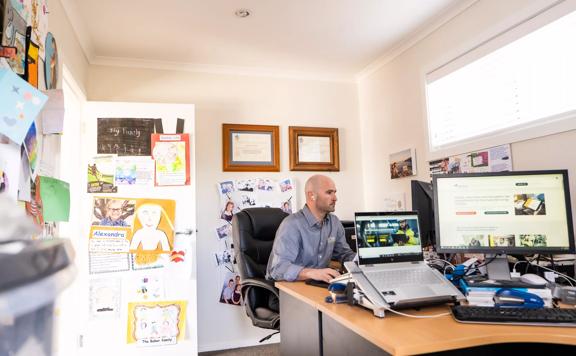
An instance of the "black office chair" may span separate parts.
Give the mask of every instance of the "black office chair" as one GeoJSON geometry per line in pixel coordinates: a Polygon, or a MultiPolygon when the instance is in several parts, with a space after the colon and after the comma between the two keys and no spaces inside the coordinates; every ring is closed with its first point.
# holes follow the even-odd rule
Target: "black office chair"
{"type": "Polygon", "coordinates": [[[272,249],[276,231],[284,218],[289,215],[278,208],[247,208],[234,215],[232,222],[232,233],[235,253],[242,285],[241,290],[247,315],[251,318],[253,325],[263,328],[280,330],[280,318],[278,305],[279,293],[273,282],[265,279],[267,264],[272,249]]]}

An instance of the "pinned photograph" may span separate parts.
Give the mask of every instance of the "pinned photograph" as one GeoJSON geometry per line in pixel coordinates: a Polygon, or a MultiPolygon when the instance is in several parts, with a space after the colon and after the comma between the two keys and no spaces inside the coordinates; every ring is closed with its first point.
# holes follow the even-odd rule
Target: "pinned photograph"
{"type": "Polygon", "coordinates": [[[241,209],[255,207],[257,206],[256,197],[255,195],[250,193],[245,193],[247,194],[242,194],[240,195],[241,209]]]}
{"type": "Polygon", "coordinates": [[[227,272],[225,277],[219,299],[220,303],[236,305],[242,305],[241,284],[241,280],[239,275],[235,273],[227,272]]]}
{"type": "Polygon", "coordinates": [[[288,199],[288,200],[281,203],[280,209],[284,212],[288,214],[292,214],[293,210],[292,207],[291,198],[288,199]]]}
{"type": "Polygon", "coordinates": [[[256,179],[248,179],[246,180],[239,180],[237,181],[237,185],[236,187],[238,191],[247,192],[254,192],[257,184],[256,183],[256,179]]]}
{"type": "Polygon", "coordinates": [[[289,178],[287,179],[281,180],[279,184],[280,188],[280,191],[283,193],[292,190],[293,188],[292,180],[289,178]]]}
{"type": "Polygon", "coordinates": [[[538,194],[518,194],[514,195],[514,199],[515,215],[546,215],[545,199],[545,195],[542,193],[538,194]]]}
{"type": "Polygon", "coordinates": [[[221,194],[225,195],[229,195],[231,193],[235,191],[234,185],[234,181],[223,181],[225,182],[220,182],[219,185],[221,194]]]}
{"type": "Polygon", "coordinates": [[[395,153],[390,155],[390,168],[391,178],[394,179],[415,175],[416,173],[416,168],[415,149],[408,149],[403,151],[395,153]]]}
{"type": "Polygon", "coordinates": [[[216,229],[217,235],[219,239],[223,239],[229,236],[231,236],[231,225],[227,223],[224,224],[216,229]]]}
{"type": "Polygon", "coordinates": [[[216,262],[218,266],[226,264],[231,264],[233,261],[233,252],[234,251],[227,249],[221,252],[215,253],[216,262]]]}
{"type": "Polygon", "coordinates": [[[95,197],[93,203],[93,212],[92,225],[105,226],[128,227],[132,227],[134,219],[134,215],[136,200],[124,198],[111,198],[95,197]]]}
{"type": "Polygon", "coordinates": [[[272,180],[268,179],[260,179],[262,178],[258,179],[258,186],[257,186],[259,191],[272,191],[274,190],[274,186],[272,180]]]}
{"type": "Polygon", "coordinates": [[[229,223],[233,222],[232,221],[233,216],[238,210],[235,205],[235,204],[232,200],[228,200],[227,202],[226,200],[224,207],[221,212],[220,217],[221,219],[226,221],[229,223]]]}

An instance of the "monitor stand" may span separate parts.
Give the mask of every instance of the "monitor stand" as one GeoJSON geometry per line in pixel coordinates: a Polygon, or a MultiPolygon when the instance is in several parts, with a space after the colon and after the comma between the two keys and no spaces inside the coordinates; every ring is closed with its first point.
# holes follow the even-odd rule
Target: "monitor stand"
{"type": "Polygon", "coordinates": [[[511,280],[510,271],[508,263],[507,254],[499,254],[495,255],[485,255],[487,261],[493,258],[495,259],[486,265],[487,272],[489,280],[511,280]]]}

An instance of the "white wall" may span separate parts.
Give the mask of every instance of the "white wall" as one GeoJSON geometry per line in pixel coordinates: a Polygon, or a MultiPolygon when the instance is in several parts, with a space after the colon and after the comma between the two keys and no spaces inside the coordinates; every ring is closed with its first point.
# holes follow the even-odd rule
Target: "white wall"
{"type": "MultiPolygon", "coordinates": [[[[429,153],[427,141],[424,93],[424,74],[435,66],[442,64],[505,29],[528,17],[539,9],[543,8],[555,2],[551,0],[506,0],[480,0],[472,6],[408,50],[375,72],[359,81],[359,107],[364,157],[364,186],[369,187],[380,185],[381,189],[375,190],[365,189],[365,203],[367,209],[378,209],[386,191],[403,191],[407,193],[407,201],[410,202],[410,178],[391,180],[387,163],[389,154],[410,147],[416,148],[418,175],[413,178],[429,181],[428,165],[429,153]],[[376,166],[369,164],[378,160],[385,164],[376,166]]],[[[572,205],[576,207],[576,158],[576,132],[571,131],[563,133],[512,144],[513,169],[520,170],[563,168],[568,169],[571,179],[572,205]]]]}
{"type": "Polygon", "coordinates": [[[62,64],[66,65],[80,88],[85,94],[86,90],[86,85],[89,65],[78,39],[63,8],[60,0],[53,0],[48,3],[49,8],[48,23],[50,32],[52,32],[56,40],[60,65],[58,87],[61,88],[62,72],[62,64]]]}
{"type": "MultiPolygon", "coordinates": [[[[265,177],[277,178],[294,176],[299,190],[298,203],[302,206],[304,196],[300,189],[310,172],[289,172],[288,126],[339,127],[341,167],[341,172],[328,173],[336,182],[339,199],[336,214],[343,218],[353,218],[353,212],[362,208],[361,160],[359,126],[357,118],[357,96],[355,84],[256,77],[203,74],[196,73],[97,66],[91,66],[89,75],[88,100],[191,103],[196,105],[196,146],[198,231],[197,239],[198,303],[198,329],[199,351],[228,348],[253,345],[270,331],[253,327],[242,308],[220,304],[218,300],[221,287],[221,274],[217,273],[213,253],[220,248],[214,230],[218,223],[219,204],[216,182],[239,177],[265,177]],[[281,173],[240,173],[222,172],[222,123],[234,123],[280,125],[280,142],[281,173]]],[[[277,335],[271,341],[279,340],[277,335]]]]}

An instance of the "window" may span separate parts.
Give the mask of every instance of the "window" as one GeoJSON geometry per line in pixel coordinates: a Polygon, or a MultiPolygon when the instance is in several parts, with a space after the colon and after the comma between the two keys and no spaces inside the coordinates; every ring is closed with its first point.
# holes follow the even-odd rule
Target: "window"
{"type": "Polygon", "coordinates": [[[576,11],[572,12],[527,34],[538,18],[550,15],[544,13],[488,41],[426,76],[426,88],[430,150],[436,151],[499,136],[503,142],[491,142],[497,144],[517,141],[576,128],[576,30],[576,11]]]}

